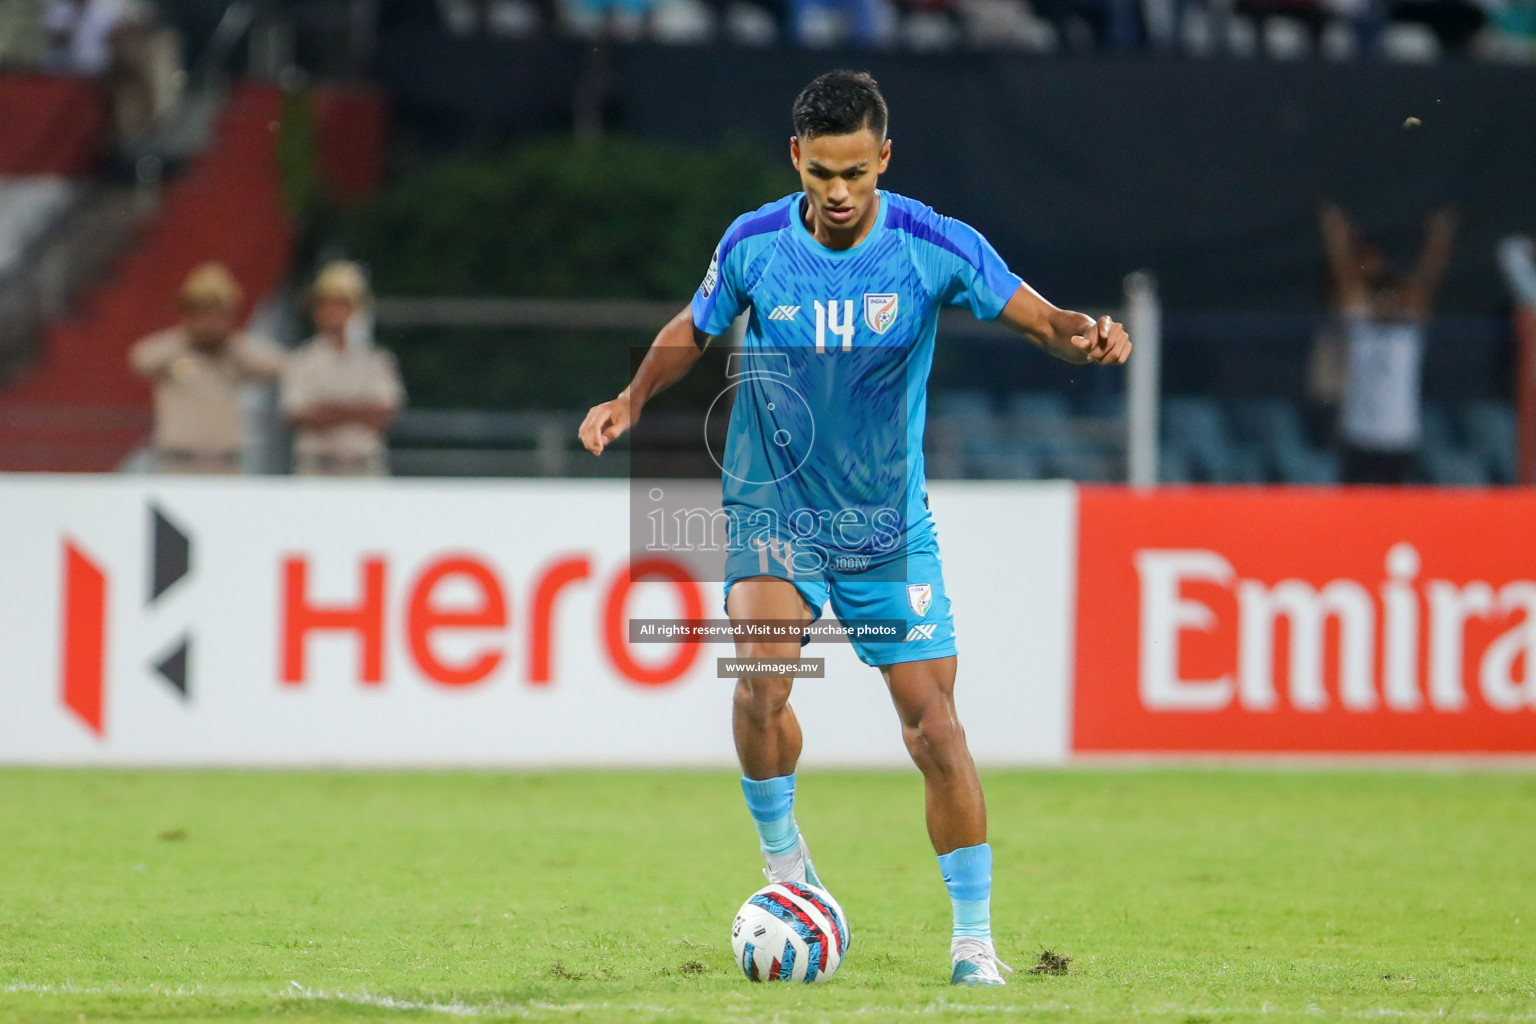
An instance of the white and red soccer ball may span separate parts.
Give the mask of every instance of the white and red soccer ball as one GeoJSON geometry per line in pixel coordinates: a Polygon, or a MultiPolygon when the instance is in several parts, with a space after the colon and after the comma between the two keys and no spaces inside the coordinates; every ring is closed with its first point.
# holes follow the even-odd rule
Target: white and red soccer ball
{"type": "Polygon", "coordinates": [[[836,973],[848,948],[851,936],[844,913],[828,892],[806,884],[787,882],[771,884],[753,894],[736,915],[732,930],[732,947],[738,965],[750,981],[826,982],[836,973]]]}

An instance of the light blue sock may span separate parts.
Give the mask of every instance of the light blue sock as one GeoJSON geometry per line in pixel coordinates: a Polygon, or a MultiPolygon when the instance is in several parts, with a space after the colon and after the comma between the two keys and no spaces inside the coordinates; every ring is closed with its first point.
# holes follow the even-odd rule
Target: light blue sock
{"type": "Polygon", "coordinates": [[[762,849],[769,854],[783,854],[795,849],[798,845],[800,834],[793,817],[793,804],[796,776],[792,774],[763,780],[755,780],[743,777],[741,783],[747,805],[757,831],[762,849]]]}
{"type": "Polygon", "coordinates": [[[984,844],[961,848],[938,857],[939,865],[952,902],[954,937],[990,938],[990,906],[991,874],[993,857],[990,845],[984,844]]]}

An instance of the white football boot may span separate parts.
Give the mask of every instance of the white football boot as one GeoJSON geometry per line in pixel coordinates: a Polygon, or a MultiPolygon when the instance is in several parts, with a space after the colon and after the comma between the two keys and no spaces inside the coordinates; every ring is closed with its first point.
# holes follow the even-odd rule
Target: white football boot
{"type": "Polygon", "coordinates": [[[1013,969],[997,957],[992,940],[967,937],[952,938],[952,957],[953,963],[951,984],[967,986],[1002,986],[1007,984],[998,969],[1012,973],[1013,969]]]}
{"type": "Polygon", "coordinates": [[[764,851],[763,855],[767,865],[762,871],[769,883],[792,882],[806,884],[821,889],[825,889],[816,874],[805,839],[801,835],[796,849],[783,854],[770,854],[764,851]]]}

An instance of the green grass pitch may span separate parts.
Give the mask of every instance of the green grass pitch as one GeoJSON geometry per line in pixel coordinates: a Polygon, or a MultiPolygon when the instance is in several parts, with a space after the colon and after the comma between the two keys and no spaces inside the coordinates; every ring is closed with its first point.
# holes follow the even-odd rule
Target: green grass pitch
{"type": "Polygon", "coordinates": [[[1536,776],[1521,773],[1163,768],[985,772],[996,864],[993,913],[1000,954],[1020,970],[1003,990],[952,990],[947,983],[948,903],[921,823],[921,782],[915,773],[804,773],[797,813],[825,878],[849,914],[855,940],[841,973],[828,986],[751,985],[733,967],[727,934],[735,908],[761,883],[755,840],[732,772],[383,773],[0,771],[0,1021],[446,1020],[783,1022],[814,1021],[1304,1021],[1536,1021],[1536,776]],[[1074,958],[1068,976],[1028,975],[1043,946],[1074,958]]]}

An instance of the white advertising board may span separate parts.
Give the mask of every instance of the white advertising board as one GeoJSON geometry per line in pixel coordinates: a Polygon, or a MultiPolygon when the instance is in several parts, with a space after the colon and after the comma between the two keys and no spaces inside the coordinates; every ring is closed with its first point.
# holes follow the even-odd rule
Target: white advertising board
{"type": "MultiPolygon", "coordinates": [[[[490,766],[593,765],[733,765],[729,681],[716,678],[716,658],[733,653],[726,644],[629,644],[625,624],[630,617],[720,617],[721,585],[684,579],[629,582],[627,487],[616,481],[449,482],[14,476],[0,481],[0,761],[8,764],[490,766]]],[[[1069,485],[935,484],[931,492],[961,644],[959,701],[974,753],[985,764],[1064,760],[1069,734],[1076,495],[1069,485]]],[[[908,761],[880,676],[839,643],[812,648],[827,659],[827,678],[800,681],[793,701],[804,725],[806,765],[900,765],[908,761]]]]}

